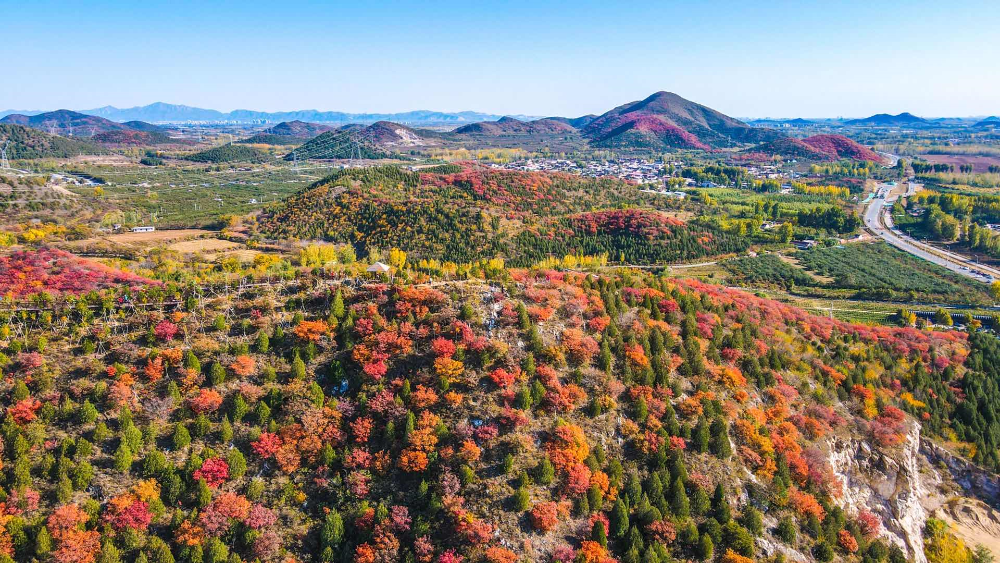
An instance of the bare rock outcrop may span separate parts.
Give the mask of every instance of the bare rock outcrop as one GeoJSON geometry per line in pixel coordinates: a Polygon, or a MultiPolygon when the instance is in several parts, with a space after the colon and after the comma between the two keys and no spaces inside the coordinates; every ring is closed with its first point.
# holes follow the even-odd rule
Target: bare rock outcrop
{"type": "Polygon", "coordinates": [[[915,563],[926,563],[922,540],[922,531],[928,515],[920,502],[927,492],[920,470],[920,424],[912,422],[902,444],[889,449],[878,447],[862,437],[836,438],[830,441],[830,462],[834,472],[843,483],[843,494],[839,501],[846,512],[855,513],[861,510],[868,510],[880,516],[883,524],[881,533],[888,540],[898,545],[915,563]]]}

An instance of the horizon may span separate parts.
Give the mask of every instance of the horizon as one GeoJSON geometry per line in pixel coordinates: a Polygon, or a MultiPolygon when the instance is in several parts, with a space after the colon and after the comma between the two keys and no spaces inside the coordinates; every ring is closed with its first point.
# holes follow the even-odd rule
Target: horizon
{"type": "MultiPolygon", "coordinates": [[[[202,107],[181,103],[156,101],[150,103],[131,106],[123,106],[109,104],[88,108],[75,109],[66,107],[47,109],[35,109],[13,108],[0,109],[0,116],[20,114],[28,115],[64,111],[83,113],[106,109],[112,109],[120,111],[137,110],[160,104],[170,106],[217,112],[227,114],[239,111],[249,111],[276,114],[314,111],[320,113],[342,113],[356,115],[366,114],[373,115],[388,115],[425,112],[452,114],[475,113],[489,116],[523,118],[534,120],[553,117],[574,118],[588,114],[574,115],[533,115],[526,113],[500,113],[487,110],[465,109],[452,110],[422,108],[398,111],[345,111],[337,109],[303,108],[268,110],[242,107],[226,110],[210,107],[202,107]]],[[[867,118],[879,115],[894,115],[909,114],[926,120],[943,119],[964,119],[968,120],[981,119],[998,116],[1000,112],[992,114],[958,115],[922,115],[907,111],[894,112],[878,112],[866,115],[840,115],[836,116],[774,115],[750,116],[731,115],[717,108],[711,108],[741,120],[772,120],[777,121],[798,119],[835,121],[867,118]]],[[[637,102],[644,98],[621,103],[637,102]]],[[[594,114],[599,116],[604,112],[594,114]]],[[[697,100],[690,100],[698,104],[697,100]]]]}
{"type": "Polygon", "coordinates": [[[390,4],[336,6],[303,1],[288,3],[278,13],[262,2],[203,5],[181,0],[167,13],[157,7],[106,0],[83,7],[56,0],[7,7],[0,31],[24,55],[6,59],[5,79],[12,86],[0,95],[0,107],[30,111],[64,108],[134,107],[169,98],[197,108],[242,108],[271,112],[320,107],[347,113],[398,113],[421,108],[449,108],[428,111],[473,111],[498,115],[573,116],[600,113],[664,89],[728,115],[761,118],[776,116],[826,118],[907,112],[926,117],[988,116],[1000,113],[1000,77],[990,70],[1000,56],[1000,43],[989,40],[1000,16],[990,3],[979,0],[944,6],[926,0],[874,5],[853,0],[835,5],[783,2],[765,7],[726,2],[709,6],[682,1],[659,7],[637,2],[609,6],[593,2],[576,3],[571,11],[559,2],[506,2],[482,7],[446,1],[425,7],[390,4]],[[40,13],[63,13],[84,33],[114,30],[116,42],[76,40],[72,50],[55,40],[40,13]],[[170,33],[149,34],[150,26],[170,33]]]}

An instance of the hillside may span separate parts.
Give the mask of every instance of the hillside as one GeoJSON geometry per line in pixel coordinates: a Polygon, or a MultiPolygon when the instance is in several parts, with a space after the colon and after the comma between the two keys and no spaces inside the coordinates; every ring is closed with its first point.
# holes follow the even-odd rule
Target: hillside
{"type": "Polygon", "coordinates": [[[271,156],[254,148],[248,146],[233,144],[226,144],[189,155],[184,158],[187,160],[205,163],[224,163],[239,162],[262,163],[274,160],[271,156]]]}
{"type": "Polygon", "coordinates": [[[707,149],[732,146],[738,144],[773,140],[781,135],[773,131],[763,128],[755,128],[721,113],[668,92],[658,92],[645,99],[620,106],[591,121],[583,130],[583,134],[596,146],[603,147],[648,149],[658,150],[669,148],[707,149]]]}
{"type": "Polygon", "coordinates": [[[866,160],[864,161],[882,162],[882,157],[870,149],[852,140],[840,135],[816,135],[802,140],[803,142],[815,149],[839,159],[866,160]]]}
{"type": "Polygon", "coordinates": [[[266,130],[267,133],[274,135],[296,137],[304,138],[313,137],[317,135],[334,129],[334,127],[326,125],[305,122],[296,120],[280,123],[266,130]]]}
{"type": "Polygon", "coordinates": [[[140,286],[159,283],[133,274],[107,267],[100,263],[79,258],[64,251],[53,249],[42,249],[16,252],[5,256],[0,254],[0,286],[5,297],[22,298],[36,293],[41,289],[52,295],[72,295],[109,288],[133,285],[140,286]]]}
{"type": "Polygon", "coordinates": [[[531,265],[551,255],[602,254],[631,263],[652,264],[738,251],[746,247],[747,242],[698,222],[688,223],[651,209],[652,197],[639,192],[635,186],[621,181],[587,179],[569,175],[517,172],[467,165],[448,172],[410,173],[391,166],[339,172],[287,200],[280,207],[258,218],[259,233],[268,238],[322,239],[353,244],[361,253],[375,247],[396,246],[422,258],[466,261],[501,256],[516,265],[531,265]],[[612,208],[627,204],[637,207],[624,211],[612,208]]]}
{"type": "Polygon", "coordinates": [[[581,129],[585,127],[595,120],[599,116],[592,114],[588,114],[577,118],[555,117],[550,117],[544,118],[545,120],[562,122],[576,129],[581,129]]]}
{"type": "Polygon", "coordinates": [[[801,138],[785,137],[776,140],[764,143],[745,149],[744,153],[753,154],[758,154],[767,157],[778,155],[787,158],[824,161],[832,160],[834,157],[804,142],[801,138]]]}
{"type": "Polygon", "coordinates": [[[69,110],[58,110],[31,116],[16,114],[9,115],[0,120],[1,123],[24,125],[50,133],[65,136],[90,137],[102,133],[131,130],[128,126],[99,117],[87,115],[69,110]]]}
{"type": "Polygon", "coordinates": [[[240,142],[248,144],[271,144],[280,145],[301,144],[325,132],[335,130],[333,126],[324,125],[299,121],[289,121],[280,123],[240,142]]]}
{"type": "Polygon", "coordinates": [[[158,133],[166,135],[167,129],[153,124],[142,121],[135,120],[123,123],[124,126],[134,130],[152,133],[158,133]]]}
{"type": "Polygon", "coordinates": [[[380,148],[398,148],[431,145],[436,144],[438,135],[430,131],[424,130],[417,130],[400,124],[387,121],[379,121],[365,128],[364,136],[380,148]]]}
{"type": "Polygon", "coordinates": [[[47,133],[21,125],[0,123],[0,146],[8,140],[12,141],[7,152],[9,159],[64,158],[86,154],[102,154],[108,151],[102,148],[89,143],[74,139],[69,139],[47,133]]]}
{"type": "Polygon", "coordinates": [[[299,145],[325,132],[335,130],[333,126],[324,125],[294,120],[275,125],[239,142],[245,144],[292,145],[299,145]]]}
{"type": "Polygon", "coordinates": [[[872,150],[852,140],[840,135],[816,135],[802,139],[788,137],[765,143],[749,148],[747,152],[769,155],[778,155],[789,158],[823,161],[830,161],[844,159],[880,162],[884,159],[872,150]]]}
{"type": "MultiPolygon", "coordinates": [[[[118,287],[72,297],[73,306],[54,309],[41,300],[3,321],[4,466],[8,489],[0,547],[7,560],[188,562],[283,561],[570,563],[775,560],[895,563],[922,559],[926,522],[928,553],[951,550],[949,561],[972,562],[963,545],[921,509],[940,477],[969,466],[930,441],[951,431],[994,463],[999,425],[994,416],[1000,342],[986,333],[941,332],[847,324],[732,289],[635,271],[595,274],[550,270],[512,270],[491,262],[459,272],[394,253],[395,280],[342,285],[336,280],[360,270],[333,261],[342,248],[312,248],[331,256],[331,276],[310,265],[306,250],[302,269],[278,262],[270,272],[241,268],[235,275],[254,282],[205,298],[202,286],[178,283],[162,287],[118,287]],[[933,465],[924,457],[925,445],[937,448],[933,465]]],[[[171,277],[185,265],[174,262],[153,273],[171,277]]]]}
{"type": "Polygon", "coordinates": [[[974,127],[995,127],[1000,126],[1000,117],[995,116],[991,116],[984,119],[974,124],[974,127]]]}
{"type": "Polygon", "coordinates": [[[286,161],[316,159],[381,159],[390,157],[390,153],[378,146],[373,136],[380,133],[385,137],[388,132],[380,128],[372,129],[361,126],[348,126],[341,129],[325,132],[306,142],[284,157],[286,161]]]}
{"type": "Polygon", "coordinates": [[[533,121],[523,121],[510,117],[504,117],[496,121],[490,122],[483,122],[467,125],[454,130],[454,133],[464,135],[496,136],[517,135],[548,135],[575,132],[574,127],[567,123],[552,119],[544,119],[533,121]]]}
{"type": "Polygon", "coordinates": [[[162,144],[166,144],[174,142],[169,136],[162,132],[157,131],[131,130],[126,130],[110,131],[96,134],[90,138],[91,141],[107,145],[144,146],[152,146],[162,144]]]}
{"type": "Polygon", "coordinates": [[[894,126],[912,126],[926,123],[925,119],[913,115],[907,112],[904,112],[897,115],[893,115],[882,113],[865,118],[846,121],[845,125],[860,126],[873,126],[877,127],[894,126]]]}

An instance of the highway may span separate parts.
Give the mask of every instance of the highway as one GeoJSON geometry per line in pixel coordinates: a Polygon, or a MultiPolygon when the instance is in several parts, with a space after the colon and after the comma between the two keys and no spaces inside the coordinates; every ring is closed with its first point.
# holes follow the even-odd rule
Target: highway
{"type": "MultiPolygon", "coordinates": [[[[896,248],[946,268],[956,273],[987,284],[996,279],[1000,279],[1000,270],[974,262],[963,256],[922,243],[895,229],[892,222],[891,205],[899,196],[893,193],[895,186],[890,184],[878,184],[876,195],[869,204],[864,213],[864,223],[868,230],[896,248]],[[886,206],[887,201],[891,206],[886,206]]],[[[910,181],[907,192],[912,194],[918,187],[910,181]]]]}

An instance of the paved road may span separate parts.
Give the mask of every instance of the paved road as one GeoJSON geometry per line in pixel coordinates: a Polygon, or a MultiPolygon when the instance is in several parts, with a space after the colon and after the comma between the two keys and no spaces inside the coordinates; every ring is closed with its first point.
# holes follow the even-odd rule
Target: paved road
{"type": "MultiPolygon", "coordinates": [[[[963,256],[936,248],[917,241],[897,230],[893,227],[890,209],[886,207],[886,202],[895,202],[897,195],[889,184],[880,184],[876,187],[878,191],[876,196],[867,207],[864,214],[864,222],[867,228],[888,243],[904,251],[946,268],[956,273],[987,284],[994,278],[1000,278],[1000,270],[972,262],[963,256]]],[[[906,193],[914,193],[916,185],[911,182],[906,193]]]]}

